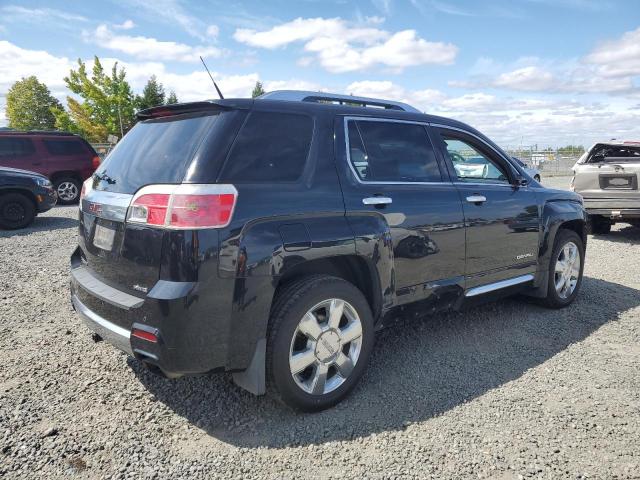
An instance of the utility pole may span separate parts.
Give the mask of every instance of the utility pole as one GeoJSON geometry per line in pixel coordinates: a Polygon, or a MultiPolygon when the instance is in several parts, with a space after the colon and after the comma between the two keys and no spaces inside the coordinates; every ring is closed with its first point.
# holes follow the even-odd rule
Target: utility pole
{"type": "Polygon", "coordinates": [[[122,139],[124,135],[123,130],[122,120],[121,116],[120,105],[119,98],[118,100],[117,108],[118,110],[118,114],[120,126],[121,136],[120,138],[122,139]]]}

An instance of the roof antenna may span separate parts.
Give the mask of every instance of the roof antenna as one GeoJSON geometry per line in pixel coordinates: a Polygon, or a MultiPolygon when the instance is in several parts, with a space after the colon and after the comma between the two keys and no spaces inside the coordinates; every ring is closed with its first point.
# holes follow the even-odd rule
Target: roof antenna
{"type": "Polygon", "coordinates": [[[202,56],[199,57],[213,83],[214,86],[220,98],[220,99],[224,99],[224,98],[220,90],[212,76],[202,56]]]}

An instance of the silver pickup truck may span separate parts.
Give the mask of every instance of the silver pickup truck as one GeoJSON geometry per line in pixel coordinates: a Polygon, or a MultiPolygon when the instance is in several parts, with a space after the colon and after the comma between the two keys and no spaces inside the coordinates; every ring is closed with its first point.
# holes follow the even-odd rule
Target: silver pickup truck
{"type": "Polygon", "coordinates": [[[571,189],[583,196],[585,209],[589,215],[592,233],[603,234],[609,233],[612,225],[618,222],[624,222],[640,227],[640,191],[638,187],[638,178],[640,174],[640,142],[621,141],[599,142],[585,152],[573,168],[574,176],[571,183],[571,189]]]}

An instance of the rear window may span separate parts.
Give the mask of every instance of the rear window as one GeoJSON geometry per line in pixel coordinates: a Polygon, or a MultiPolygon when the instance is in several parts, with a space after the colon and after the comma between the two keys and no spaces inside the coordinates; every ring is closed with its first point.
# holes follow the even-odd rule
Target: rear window
{"type": "Polygon", "coordinates": [[[186,170],[196,154],[199,147],[219,118],[220,114],[208,112],[199,114],[179,115],[140,122],[124,136],[94,174],[94,188],[121,193],[131,193],[148,184],[179,183],[185,178],[186,170]]]}
{"type": "Polygon", "coordinates": [[[589,163],[593,163],[604,162],[608,163],[633,162],[640,162],[640,145],[604,145],[600,144],[595,146],[592,150],[591,158],[590,158],[589,163]]]}
{"type": "Polygon", "coordinates": [[[31,139],[25,138],[0,137],[0,157],[18,157],[32,154],[35,150],[31,139]]]}
{"type": "Polygon", "coordinates": [[[44,139],[43,142],[48,152],[53,155],[73,155],[86,154],[87,151],[81,140],[71,139],[60,140],[56,139],[44,139]]]}
{"type": "Polygon", "coordinates": [[[254,112],[248,118],[232,148],[221,174],[221,181],[238,183],[265,182],[291,182],[299,179],[304,169],[308,155],[313,131],[313,122],[311,118],[304,115],[284,113],[254,112]]]}

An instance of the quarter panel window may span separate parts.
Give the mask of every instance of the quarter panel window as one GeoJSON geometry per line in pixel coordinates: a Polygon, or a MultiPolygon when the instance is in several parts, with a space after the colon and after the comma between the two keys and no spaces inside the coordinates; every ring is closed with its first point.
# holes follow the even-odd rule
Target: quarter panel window
{"type": "Polygon", "coordinates": [[[313,120],[306,115],[283,113],[253,112],[249,117],[240,132],[232,148],[221,174],[221,181],[253,183],[251,182],[293,182],[300,178],[304,170],[309,152],[313,131],[313,120]]]}
{"type": "Polygon", "coordinates": [[[350,162],[361,180],[367,181],[390,182],[439,182],[443,180],[430,140],[424,127],[418,124],[379,121],[349,120],[348,125],[350,162]]]}
{"type": "Polygon", "coordinates": [[[0,157],[13,157],[26,156],[31,154],[35,151],[32,140],[27,138],[13,138],[9,137],[1,138],[0,136],[0,157]]]}
{"type": "Polygon", "coordinates": [[[453,136],[446,133],[442,133],[442,138],[446,146],[446,151],[450,160],[453,165],[458,181],[467,182],[509,183],[508,176],[504,170],[504,167],[496,162],[487,155],[477,146],[473,143],[464,139],[453,136]]]}

